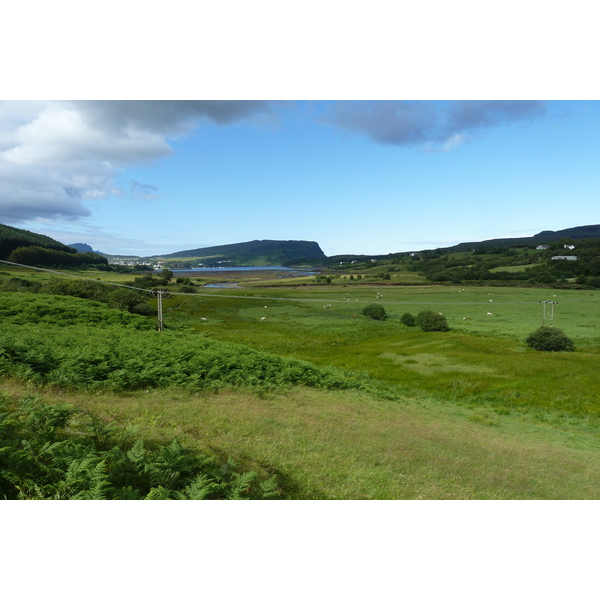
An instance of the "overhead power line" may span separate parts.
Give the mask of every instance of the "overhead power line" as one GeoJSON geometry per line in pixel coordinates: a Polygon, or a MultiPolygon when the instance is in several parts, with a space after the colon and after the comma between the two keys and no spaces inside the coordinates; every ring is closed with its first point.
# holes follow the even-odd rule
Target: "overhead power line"
{"type": "Polygon", "coordinates": [[[29,265],[25,265],[4,260],[0,260],[0,263],[3,263],[15,266],[23,267],[32,269],[51,273],[80,279],[89,281],[122,287],[123,287],[140,291],[150,293],[150,290],[113,282],[99,280],[72,274],[54,270],[46,269],[29,265]]]}
{"type": "MultiPolygon", "coordinates": [[[[350,299],[341,299],[299,298],[291,298],[268,296],[245,295],[205,293],[194,292],[190,293],[169,291],[170,296],[220,297],[235,299],[250,299],[280,301],[311,302],[327,302],[346,303],[350,299]]],[[[107,281],[99,280],[54,270],[47,269],[1,260],[1,263],[37,270],[99,283],[127,288],[147,293],[154,295],[153,290],[107,281]]],[[[408,305],[429,305],[433,304],[440,305],[484,305],[487,303],[481,302],[451,302],[453,301],[424,302],[385,300],[377,299],[378,303],[385,304],[408,305]]],[[[523,302],[502,302],[503,305],[518,305],[531,304],[531,301],[523,302]]],[[[374,302],[370,299],[361,300],[355,299],[358,303],[374,302]]]]}

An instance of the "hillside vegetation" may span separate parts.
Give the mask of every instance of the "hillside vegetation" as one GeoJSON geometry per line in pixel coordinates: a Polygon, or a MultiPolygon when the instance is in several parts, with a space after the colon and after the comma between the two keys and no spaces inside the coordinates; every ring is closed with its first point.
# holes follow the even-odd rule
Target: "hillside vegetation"
{"type": "Polygon", "coordinates": [[[57,241],[49,237],[6,225],[0,224],[0,259],[6,260],[14,250],[23,247],[28,247],[33,246],[66,253],[74,254],[76,251],[68,246],[57,241]]]}
{"type": "Polygon", "coordinates": [[[81,267],[85,265],[108,265],[107,259],[94,252],[78,253],[76,249],[61,243],[49,237],[24,230],[0,224],[0,260],[6,260],[16,263],[34,266],[69,267],[81,267]]]}
{"type": "Polygon", "coordinates": [[[209,340],[197,334],[178,332],[156,332],[154,323],[143,317],[76,298],[62,298],[39,294],[0,293],[0,317],[6,326],[0,335],[0,373],[22,381],[58,385],[71,389],[110,390],[114,391],[176,386],[191,390],[212,389],[240,386],[262,389],[301,384],[327,389],[341,389],[354,385],[341,375],[297,360],[280,358],[239,345],[209,340]]]}

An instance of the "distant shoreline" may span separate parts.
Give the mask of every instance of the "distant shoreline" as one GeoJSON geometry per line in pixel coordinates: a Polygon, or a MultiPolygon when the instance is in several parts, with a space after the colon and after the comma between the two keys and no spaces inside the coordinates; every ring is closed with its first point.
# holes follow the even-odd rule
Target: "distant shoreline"
{"type": "Polygon", "coordinates": [[[259,267],[242,266],[238,267],[202,267],[187,269],[169,269],[174,273],[185,273],[208,272],[228,272],[241,271],[243,272],[256,270],[257,271],[279,270],[290,271],[295,270],[302,271],[302,269],[293,269],[286,267],[279,266],[265,267],[259,267]]]}

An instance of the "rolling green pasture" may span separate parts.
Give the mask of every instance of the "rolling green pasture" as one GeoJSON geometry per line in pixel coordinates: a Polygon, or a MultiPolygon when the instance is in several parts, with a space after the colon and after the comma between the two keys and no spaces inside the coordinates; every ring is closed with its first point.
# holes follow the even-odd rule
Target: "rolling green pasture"
{"type": "MultiPolygon", "coordinates": [[[[93,411],[109,422],[137,427],[145,438],[167,444],[174,437],[200,451],[234,459],[242,468],[257,471],[264,478],[277,475],[282,498],[351,499],[600,499],[600,291],[494,287],[331,285],[288,287],[244,287],[198,289],[198,294],[173,295],[164,301],[166,332],[117,329],[117,312],[110,312],[112,330],[102,331],[101,307],[82,313],[90,325],[71,326],[78,338],[70,342],[68,327],[53,335],[48,323],[40,321],[40,331],[45,335],[44,348],[26,340],[13,352],[25,354],[36,369],[41,351],[56,363],[42,378],[3,377],[0,388],[15,398],[34,393],[49,402],[59,400],[93,411]],[[105,385],[60,385],[61,361],[74,361],[83,337],[89,355],[113,344],[120,367],[139,374],[143,385],[112,386],[119,372],[109,368],[105,385]],[[525,347],[524,338],[542,324],[542,300],[555,300],[554,323],[576,341],[575,353],[540,353],[525,347]],[[244,386],[245,377],[230,378],[243,346],[269,354],[255,357],[268,368],[269,385],[244,386]],[[210,350],[212,357],[202,368],[218,365],[223,386],[187,387],[182,358],[198,371],[200,348],[210,350]],[[443,312],[452,330],[429,333],[402,325],[400,316],[426,309],[443,312]],[[361,309],[369,302],[382,303],[389,317],[381,323],[362,316],[361,309]],[[349,390],[340,385],[311,387],[293,382],[331,376],[348,380],[349,390]],[[233,359],[229,363],[215,342],[242,344],[222,346],[233,359]],[[272,356],[306,361],[294,365],[272,356]],[[296,380],[280,376],[291,369],[296,380]],[[137,348],[133,357],[127,354],[129,346],[137,348]],[[162,385],[145,384],[155,377],[162,385]]],[[[15,325],[34,341],[35,323],[21,324],[10,305],[20,294],[6,294],[3,333],[9,333],[15,325]]],[[[61,302],[73,309],[75,300],[55,297],[45,305],[55,311],[61,302]]],[[[134,316],[135,322],[155,323],[155,317],[134,316]]],[[[100,273],[100,277],[125,282],[125,277],[100,273]]],[[[43,299],[22,301],[26,310],[43,299]]],[[[84,361],[77,368],[87,377],[84,361]]]]}
{"type": "Polygon", "coordinates": [[[176,326],[186,326],[215,339],[237,342],[279,355],[299,358],[324,366],[332,366],[352,372],[377,386],[405,396],[426,394],[445,401],[487,406],[497,410],[546,411],[597,418],[600,414],[599,392],[600,346],[600,294],[592,291],[475,287],[471,288],[422,286],[406,288],[299,288],[291,290],[220,290],[199,297],[175,296],[166,301],[166,322],[176,326]],[[576,343],[576,353],[540,353],[525,347],[524,338],[542,324],[543,307],[538,300],[547,298],[560,303],[554,307],[554,325],[563,329],[576,343]],[[447,316],[451,331],[446,333],[428,333],[401,325],[400,316],[406,312],[416,313],[424,309],[436,310],[447,316]],[[360,315],[366,302],[381,302],[389,316],[385,322],[374,321],[360,315]]]}

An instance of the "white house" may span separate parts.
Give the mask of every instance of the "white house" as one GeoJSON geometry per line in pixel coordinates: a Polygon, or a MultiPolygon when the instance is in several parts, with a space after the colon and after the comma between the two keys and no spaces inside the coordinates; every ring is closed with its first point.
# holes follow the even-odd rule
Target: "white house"
{"type": "Polygon", "coordinates": [[[577,256],[565,255],[563,256],[554,256],[553,255],[552,260],[577,260],[577,256]]]}

